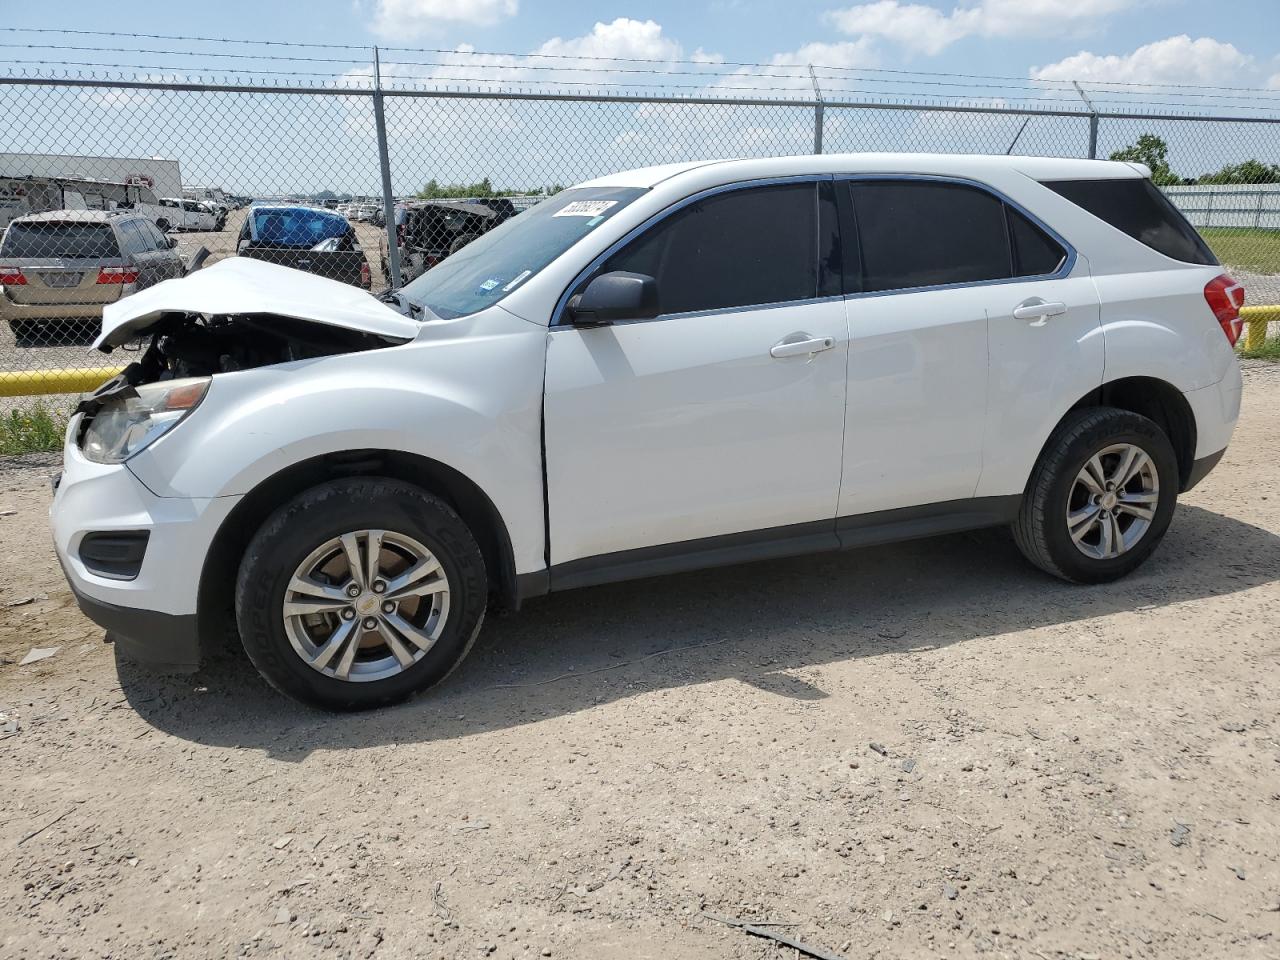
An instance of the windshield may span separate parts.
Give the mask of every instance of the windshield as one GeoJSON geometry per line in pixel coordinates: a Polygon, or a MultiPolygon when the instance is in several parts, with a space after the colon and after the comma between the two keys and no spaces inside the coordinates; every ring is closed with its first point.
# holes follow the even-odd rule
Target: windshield
{"type": "Polygon", "coordinates": [[[636,188],[600,188],[572,188],[541,202],[475,240],[403,288],[402,294],[415,306],[424,306],[432,313],[447,320],[471,314],[498,302],[586,235],[646,191],[636,188]]]}

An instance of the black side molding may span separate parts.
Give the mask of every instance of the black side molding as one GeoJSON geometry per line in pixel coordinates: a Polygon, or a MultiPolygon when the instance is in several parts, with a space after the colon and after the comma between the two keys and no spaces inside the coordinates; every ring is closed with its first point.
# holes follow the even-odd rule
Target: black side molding
{"type": "Polygon", "coordinates": [[[550,590],[555,591],[586,586],[690,571],[698,569],[840,549],[833,521],[826,520],[647,547],[584,558],[553,566],[550,572],[550,590]]]}
{"type": "Polygon", "coordinates": [[[842,549],[847,549],[928,537],[1013,523],[1021,503],[1021,495],[964,499],[841,517],[837,519],[837,529],[842,549]]]}
{"type": "MultiPolygon", "coordinates": [[[[818,521],[641,548],[579,559],[553,566],[549,573],[549,592],[619,581],[672,574],[713,567],[882,544],[1008,524],[1015,519],[1022,499],[1018,494],[998,497],[974,498],[840,517],[833,521],[818,521]]],[[[520,576],[522,597],[537,595],[523,592],[526,579],[532,587],[538,574],[520,576]]]]}

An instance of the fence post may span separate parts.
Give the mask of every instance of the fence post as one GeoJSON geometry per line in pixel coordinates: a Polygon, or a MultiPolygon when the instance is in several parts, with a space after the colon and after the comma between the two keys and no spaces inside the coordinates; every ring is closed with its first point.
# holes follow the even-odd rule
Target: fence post
{"type": "Polygon", "coordinates": [[[390,288],[394,290],[401,286],[401,264],[395,220],[395,203],[392,191],[388,149],[380,74],[379,50],[375,45],[373,49],[374,65],[374,79],[373,104],[379,155],[385,226],[388,242],[388,268],[390,288]]]}
{"type": "Polygon", "coordinates": [[[1085,104],[1089,112],[1089,136],[1088,159],[1097,159],[1097,149],[1099,120],[1097,112],[1092,102],[1078,82],[1073,80],[1072,83],[1078,94],[1085,104]]]}
{"type": "Polygon", "coordinates": [[[813,154],[822,154],[823,150],[824,116],[824,103],[822,94],[813,65],[811,63],[808,67],[815,97],[814,134],[813,154]]]}

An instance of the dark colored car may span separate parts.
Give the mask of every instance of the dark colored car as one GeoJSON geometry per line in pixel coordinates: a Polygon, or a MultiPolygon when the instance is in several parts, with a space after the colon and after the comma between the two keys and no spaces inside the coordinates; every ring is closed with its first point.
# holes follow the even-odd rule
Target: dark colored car
{"type": "MultiPolygon", "coordinates": [[[[413,280],[470,242],[518,213],[511,201],[505,198],[487,198],[480,200],[456,201],[413,201],[396,205],[396,230],[401,257],[402,282],[413,280]]],[[[387,253],[387,241],[385,233],[380,239],[384,278],[390,280],[387,253]]]]}
{"type": "Polygon", "coordinates": [[[371,286],[370,266],[352,225],[345,217],[328,210],[297,206],[253,206],[245,217],[237,242],[236,254],[294,268],[367,289],[371,286]]]}

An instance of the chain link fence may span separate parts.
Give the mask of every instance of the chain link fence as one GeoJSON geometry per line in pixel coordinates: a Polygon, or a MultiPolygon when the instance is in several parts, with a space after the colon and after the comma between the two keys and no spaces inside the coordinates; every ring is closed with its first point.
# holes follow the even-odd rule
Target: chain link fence
{"type": "Polygon", "coordinates": [[[485,232],[563,186],[619,169],[703,158],[867,151],[921,151],[1142,159],[1248,291],[1251,304],[1280,301],[1280,119],[1088,112],[985,105],[917,104],[709,97],[477,92],[349,87],[210,85],[157,76],[138,81],[0,78],[0,106],[8,118],[0,142],[0,398],[6,412],[40,403],[61,406],[114,370],[120,358],[91,351],[104,305],[204,264],[237,255],[283,264],[379,292],[397,275],[410,280],[485,232]]]}

